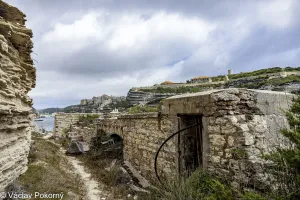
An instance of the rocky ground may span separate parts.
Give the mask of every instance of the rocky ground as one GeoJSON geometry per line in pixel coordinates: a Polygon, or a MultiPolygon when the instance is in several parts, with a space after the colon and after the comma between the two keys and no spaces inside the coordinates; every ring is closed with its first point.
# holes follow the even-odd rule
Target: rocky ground
{"type": "MultiPolygon", "coordinates": [[[[105,191],[104,185],[96,181],[92,178],[92,176],[86,169],[79,160],[75,157],[68,156],[67,159],[74,169],[73,173],[77,174],[80,179],[82,180],[83,184],[83,188],[84,188],[86,192],[85,194],[85,198],[89,200],[103,200],[112,199],[111,196],[112,196],[110,192],[109,191],[105,191]]],[[[61,150],[62,154],[64,151],[62,148],[61,150]]]]}
{"type": "MultiPolygon", "coordinates": [[[[91,157],[87,155],[67,156],[65,147],[60,145],[60,141],[56,141],[49,135],[34,133],[32,136],[32,143],[29,157],[28,170],[22,175],[12,184],[7,188],[7,192],[34,194],[35,192],[64,194],[63,199],[66,200],[112,200],[133,199],[137,199],[137,195],[132,192],[124,181],[124,172],[120,174],[120,163],[113,162],[114,166],[109,162],[102,163],[103,167],[99,168],[99,166],[94,165],[94,161],[90,159],[91,157]],[[119,184],[120,176],[124,183],[119,184]],[[108,167],[104,167],[104,164],[112,165],[108,167]]],[[[126,179],[128,181],[128,173],[126,179]]],[[[35,198],[39,200],[43,198],[35,198]]]]}
{"type": "Polygon", "coordinates": [[[29,158],[28,170],[22,175],[12,184],[6,190],[10,192],[34,194],[34,192],[64,194],[63,200],[110,200],[114,199],[110,191],[106,190],[103,184],[93,179],[92,176],[82,164],[82,163],[78,158],[71,156],[66,156],[63,148],[48,137],[43,136],[35,133],[32,138],[33,142],[30,153],[29,158]]]}
{"type": "MultiPolygon", "coordinates": [[[[28,170],[16,180],[14,184],[20,186],[24,192],[31,194],[36,192],[43,193],[60,193],[64,194],[63,199],[70,200],[86,200],[85,196],[88,194],[86,190],[82,185],[84,185],[84,182],[79,175],[75,172],[76,170],[72,164],[67,158],[60,150],[60,146],[42,135],[35,133],[32,136],[32,143],[30,152],[29,157],[28,170]]],[[[21,192],[19,191],[13,191],[16,192],[21,192]]]]}

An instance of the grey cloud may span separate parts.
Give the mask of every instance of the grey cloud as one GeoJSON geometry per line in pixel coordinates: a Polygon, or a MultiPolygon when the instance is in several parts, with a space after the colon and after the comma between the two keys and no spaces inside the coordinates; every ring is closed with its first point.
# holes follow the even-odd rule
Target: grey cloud
{"type": "MultiPolygon", "coordinates": [[[[38,78],[37,87],[33,92],[34,101],[37,107],[73,104],[77,99],[103,93],[118,95],[125,95],[129,88],[133,86],[143,85],[147,81],[152,84],[161,79],[150,79],[150,73],[154,73],[161,69],[165,69],[171,71],[176,69],[172,66],[167,66],[183,59],[185,60],[181,71],[161,78],[169,78],[175,81],[184,81],[194,76],[224,74],[230,68],[237,72],[269,67],[274,65],[287,66],[299,65],[299,37],[300,29],[297,22],[299,5],[296,1],[288,11],[291,15],[293,24],[283,28],[274,27],[258,20],[257,7],[271,1],[249,0],[242,1],[228,0],[221,1],[215,0],[192,0],[188,1],[172,0],[84,0],[63,1],[59,0],[10,0],[9,3],[16,6],[26,13],[29,26],[33,29],[35,47],[33,57],[38,61],[36,65],[38,78]],[[107,25],[125,14],[138,14],[142,20],[149,20],[156,13],[162,11],[168,13],[179,14],[188,18],[202,19],[217,26],[215,30],[210,33],[206,42],[197,44],[190,43],[181,38],[169,37],[150,41],[154,43],[145,45],[142,49],[121,49],[121,51],[110,51],[104,46],[105,41],[92,41],[83,48],[69,55],[63,52],[50,52],[51,48],[58,51],[57,44],[44,44],[42,39],[46,32],[52,31],[56,23],[71,24],[92,10],[98,12],[101,10],[108,11],[112,16],[111,20],[107,25]],[[60,87],[63,92],[46,98],[39,95],[44,90],[50,90],[60,87]],[[106,78],[113,78],[118,80],[125,76],[133,77],[131,82],[127,80],[120,84],[108,82],[106,78]],[[66,85],[73,85],[79,89],[75,90],[60,85],[65,78],[66,85]],[[239,27],[233,24],[240,19],[245,21],[239,27]],[[58,77],[44,75],[53,72],[61,75],[58,77]],[[60,84],[45,84],[45,80],[50,82],[57,80],[60,84]],[[82,84],[86,84],[92,91],[88,91],[82,84]],[[210,52],[213,57],[205,58],[210,52]],[[204,52],[196,53],[204,48],[204,52]],[[244,27],[247,33],[242,33],[244,27]]],[[[69,45],[68,48],[74,48],[70,44],[62,42],[61,45],[69,45]]],[[[282,13],[282,18],[287,17],[282,13]]],[[[274,17],[269,15],[270,20],[274,17]]]]}

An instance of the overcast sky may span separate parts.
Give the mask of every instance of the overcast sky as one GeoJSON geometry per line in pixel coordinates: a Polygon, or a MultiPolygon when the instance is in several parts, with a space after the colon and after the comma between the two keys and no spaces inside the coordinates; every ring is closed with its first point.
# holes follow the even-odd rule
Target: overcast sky
{"type": "Polygon", "coordinates": [[[238,72],[277,66],[299,66],[300,52],[300,11],[300,2],[295,0],[163,0],[6,0],[6,2],[17,7],[27,15],[27,26],[33,30],[34,51],[32,55],[37,69],[37,87],[30,92],[35,108],[60,107],[79,103],[80,99],[106,94],[113,95],[126,95],[130,87],[151,85],[168,80],[175,82],[184,82],[188,79],[201,75],[218,75],[227,73],[228,68],[238,72]]]}

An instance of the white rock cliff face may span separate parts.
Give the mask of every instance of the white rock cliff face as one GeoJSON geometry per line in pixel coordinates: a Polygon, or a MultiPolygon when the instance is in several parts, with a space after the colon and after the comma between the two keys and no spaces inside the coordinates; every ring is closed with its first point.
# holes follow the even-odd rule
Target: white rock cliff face
{"type": "Polygon", "coordinates": [[[25,27],[25,15],[20,11],[18,9],[0,1],[0,192],[4,190],[4,188],[21,174],[25,172],[27,168],[27,158],[30,146],[31,130],[31,122],[32,120],[30,116],[32,108],[32,101],[26,94],[35,86],[36,72],[30,55],[33,45],[31,39],[33,32],[25,27]]]}

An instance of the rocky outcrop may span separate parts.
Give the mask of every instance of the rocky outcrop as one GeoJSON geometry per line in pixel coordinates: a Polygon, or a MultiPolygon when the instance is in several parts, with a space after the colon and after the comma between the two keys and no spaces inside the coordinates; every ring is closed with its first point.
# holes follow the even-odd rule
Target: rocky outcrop
{"type": "MultiPolygon", "coordinates": [[[[256,78],[246,78],[228,81],[224,86],[224,88],[243,88],[256,89],[263,90],[278,91],[282,91],[295,94],[299,94],[300,92],[300,83],[297,81],[291,79],[285,83],[280,83],[280,79],[281,81],[283,77],[279,77],[275,78],[277,79],[279,83],[275,84],[272,84],[272,79],[269,79],[269,77],[260,77],[256,78]]],[[[298,74],[295,75],[299,76],[298,74]]]]}
{"type": "Polygon", "coordinates": [[[259,88],[260,89],[265,90],[280,91],[284,91],[289,93],[298,94],[300,93],[300,83],[298,82],[290,82],[292,83],[288,83],[280,85],[274,86],[276,85],[265,85],[259,88]]]}
{"type": "Polygon", "coordinates": [[[162,100],[169,97],[176,95],[177,94],[171,93],[156,93],[146,92],[135,90],[137,91],[131,90],[130,90],[127,95],[127,101],[128,101],[130,105],[134,105],[138,104],[147,105],[145,104],[151,105],[155,105],[159,103],[162,100]]]}
{"type": "Polygon", "coordinates": [[[30,147],[31,125],[32,101],[26,94],[35,86],[35,69],[30,54],[32,51],[33,44],[31,40],[32,36],[32,31],[25,27],[25,15],[18,9],[0,1],[0,191],[3,191],[4,188],[27,169],[27,157],[30,147]]]}
{"type": "Polygon", "coordinates": [[[80,107],[82,112],[100,112],[111,111],[121,102],[122,102],[126,100],[126,97],[122,96],[110,96],[105,94],[103,95],[98,97],[94,97],[91,99],[85,99],[81,100],[80,105],[77,107],[80,107]]]}

